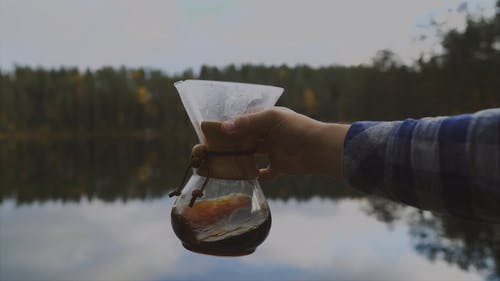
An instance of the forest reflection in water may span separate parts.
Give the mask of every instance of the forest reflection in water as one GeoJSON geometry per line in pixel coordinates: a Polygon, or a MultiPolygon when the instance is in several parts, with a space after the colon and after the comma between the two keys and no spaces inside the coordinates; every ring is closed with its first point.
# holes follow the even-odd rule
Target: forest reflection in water
{"type": "MultiPolygon", "coordinates": [[[[192,144],[188,141],[182,143],[172,144],[163,139],[146,140],[139,138],[104,138],[100,139],[74,139],[35,141],[0,141],[0,205],[3,209],[0,223],[4,226],[9,226],[6,210],[13,206],[13,211],[28,206],[43,206],[42,202],[70,210],[78,203],[81,208],[101,202],[135,202],[140,199],[153,204],[158,200],[172,202],[165,195],[177,184],[184,170],[192,144]]],[[[435,215],[378,198],[368,198],[344,185],[329,179],[314,177],[283,177],[275,181],[262,183],[266,197],[276,205],[285,204],[289,202],[319,202],[331,204],[353,204],[365,214],[385,224],[390,229],[395,225],[405,225],[413,248],[417,253],[431,261],[448,263],[467,271],[480,272],[483,277],[489,279],[500,279],[500,226],[491,224],[466,221],[447,216],[435,215]]],[[[299,251],[301,246],[294,244],[286,247],[294,247],[299,251]]],[[[351,243],[362,244],[368,242],[358,241],[354,239],[351,243]]],[[[7,247],[0,254],[5,257],[7,247]]],[[[3,264],[0,268],[6,269],[7,265],[3,264]]],[[[24,225],[23,228],[29,229],[29,225],[24,225]]],[[[309,231],[322,231],[322,228],[309,231]]]]}

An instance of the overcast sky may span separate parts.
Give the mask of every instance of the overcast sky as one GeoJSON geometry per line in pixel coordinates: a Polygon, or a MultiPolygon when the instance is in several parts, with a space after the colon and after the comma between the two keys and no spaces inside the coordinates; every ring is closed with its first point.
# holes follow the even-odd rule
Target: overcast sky
{"type": "MultiPolygon", "coordinates": [[[[327,0],[323,1],[263,0],[233,1],[227,0],[199,1],[168,1],[44,0],[0,0],[0,68],[9,69],[15,64],[52,67],[61,65],[97,68],[105,65],[134,67],[139,66],[158,68],[168,72],[179,72],[191,67],[196,70],[203,64],[222,66],[232,63],[296,64],[303,63],[315,66],[335,64],[349,65],[369,62],[377,50],[388,48],[397,53],[408,64],[423,51],[436,50],[435,40],[415,41],[419,36],[433,34],[427,27],[432,18],[447,22],[448,26],[462,28],[464,24],[464,13],[457,11],[463,0],[417,0],[409,1],[393,0],[367,1],[347,0],[343,1],[327,0]]],[[[485,15],[493,15],[495,0],[467,0],[467,7],[471,11],[485,15]]]]}

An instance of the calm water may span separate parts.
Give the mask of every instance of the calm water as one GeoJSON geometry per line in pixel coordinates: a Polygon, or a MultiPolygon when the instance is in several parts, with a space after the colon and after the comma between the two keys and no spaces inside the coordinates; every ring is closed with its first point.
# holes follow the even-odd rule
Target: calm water
{"type": "Polygon", "coordinates": [[[273,223],[269,237],[252,255],[235,258],[221,258],[191,253],[183,248],[171,229],[170,210],[173,200],[167,196],[168,191],[179,181],[192,143],[164,145],[162,140],[153,141],[108,139],[102,140],[27,142],[0,141],[0,280],[282,280],[302,279],[325,280],[473,280],[500,279],[500,226],[462,221],[449,217],[436,215],[374,198],[366,197],[341,184],[324,178],[288,177],[263,185],[273,216],[273,223]]]}

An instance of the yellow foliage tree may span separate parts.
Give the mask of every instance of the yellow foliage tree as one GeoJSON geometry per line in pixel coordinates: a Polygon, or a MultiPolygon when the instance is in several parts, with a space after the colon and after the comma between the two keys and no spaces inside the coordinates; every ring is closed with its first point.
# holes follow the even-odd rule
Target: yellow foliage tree
{"type": "Polygon", "coordinates": [[[151,95],[146,87],[142,86],[138,88],[137,87],[136,93],[137,97],[137,101],[142,104],[144,104],[148,103],[151,98],[151,95]]]}
{"type": "Polygon", "coordinates": [[[306,88],[303,93],[303,98],[306,111],[307,114],[314,116],[318,114],[319,112],[319,104],[318,99],[316,94],[312,89],[308,88],[306,88]]]}

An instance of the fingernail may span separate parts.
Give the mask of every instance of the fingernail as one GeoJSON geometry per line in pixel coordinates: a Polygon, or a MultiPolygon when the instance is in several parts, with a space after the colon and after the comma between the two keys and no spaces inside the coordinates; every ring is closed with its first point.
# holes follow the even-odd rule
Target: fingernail
{"type": "Polygon", "coordinates": [[[235,123],[233,120],[229,120],[222,122],[221,126],[222,130],[226,132],[227,133],[234,133],[236,128],[235,123]]]}

